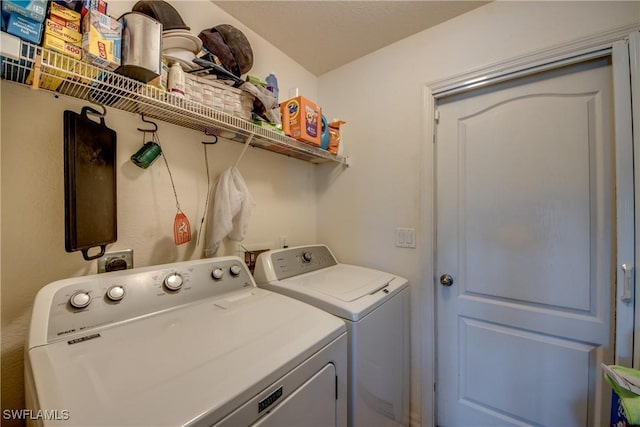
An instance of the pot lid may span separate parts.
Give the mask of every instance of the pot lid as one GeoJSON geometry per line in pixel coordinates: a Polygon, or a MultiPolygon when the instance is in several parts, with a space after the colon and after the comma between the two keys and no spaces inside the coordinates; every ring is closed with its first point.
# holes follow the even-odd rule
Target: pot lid
{"type": "Polygon", "coordinates": [[[162,23],[164,30],[181,29],[189,30],[190,28],[185,23],[175,8],[165,1],[157,0],[152,1],[139,1],[133,6],[132,10],[138,12],[148,15],[162,23]]]}

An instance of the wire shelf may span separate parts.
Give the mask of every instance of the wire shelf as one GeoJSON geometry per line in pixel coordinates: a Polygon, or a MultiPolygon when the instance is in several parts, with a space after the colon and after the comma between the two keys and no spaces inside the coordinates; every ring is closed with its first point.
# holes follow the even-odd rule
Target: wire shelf
{"type": "Polygon", "coordinates": [[[2,57],[2,78],[36,88],[84,100],[152,118],[238,142],[244,143],[251,135],[255,135],[249,144],[253,146],[313,163],[337,162],[345,165],[349,163],[346,157],[335,155],[327,151],[298,141],[277,132],[196,102],[184,99],[157,88],[59,53],[22,41],[21,46],[21,55],[19,59],[2,57]]]}

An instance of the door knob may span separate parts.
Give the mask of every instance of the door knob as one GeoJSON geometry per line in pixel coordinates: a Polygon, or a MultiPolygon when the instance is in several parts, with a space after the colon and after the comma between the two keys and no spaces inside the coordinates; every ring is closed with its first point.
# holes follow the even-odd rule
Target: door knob
{"type": "Polygon", "coordinates": [[[448,287],[452,285],[454,282],[454,281],[451,275],[447,274],[444,274],[440,276],[440,281],[441,285],[448,287]]]}

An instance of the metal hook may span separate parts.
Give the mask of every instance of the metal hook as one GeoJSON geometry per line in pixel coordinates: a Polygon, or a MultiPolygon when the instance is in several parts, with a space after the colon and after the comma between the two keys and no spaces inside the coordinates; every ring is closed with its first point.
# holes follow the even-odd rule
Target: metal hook
{"type": "MultiPolygon", "coordinates": [[[[99,106],[102,110],[102,113],[96,112],[101,117],[106,117],[107,113],[106,107],[103,104],[89,100],[92,104],[99,106]]],[[[93,111],[95,111],[94,109],[93,111]]]]}
{"type": "Polygon", "coordinates": [[[205,135],[208,136],[212,136],[216,139],[213,141],[201,141],[202,144],[207,145],[212,145],[217,143],[218,141],[218,136],[212,133],[209,133],[208,129],[206,127],[204,130],[205,135]]]}
{"type": "Polygon", "coordinates": [[[152,124],[154,127],[154,129],[147,129],[137,128],[137,130],[142,132],[149,133],[156,133],[158,129],[158,126],[155,122],[145,119],[143,112],[141,115],[141,120],[146,123],[152,124]]]}

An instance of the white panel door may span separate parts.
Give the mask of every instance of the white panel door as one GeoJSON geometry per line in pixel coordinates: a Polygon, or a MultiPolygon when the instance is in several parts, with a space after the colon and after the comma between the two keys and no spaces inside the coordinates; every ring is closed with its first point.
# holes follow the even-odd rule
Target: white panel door
{"type": "Polygon", "coordinates": [[[437,284],[437,387],[437,426],[606,426],[609,394],[598,364],[613,362],[612,293],[615,287],[615,155],[613,125],[612,68],[608,57],[541,73],[439,100],[436,150],[437,186],[437,275],[451,275],[451,286],[437,284]]]}

